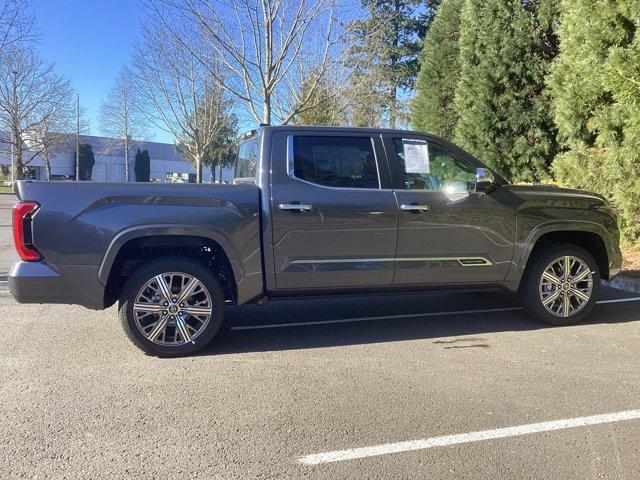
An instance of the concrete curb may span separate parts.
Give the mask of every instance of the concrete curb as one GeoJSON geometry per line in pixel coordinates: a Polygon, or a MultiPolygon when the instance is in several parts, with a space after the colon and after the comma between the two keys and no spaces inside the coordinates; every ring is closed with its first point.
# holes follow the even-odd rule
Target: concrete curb
{"type": "Polygon", "coordinates": [[[603,285],[613,288],[633,292],[640,293],[640,278],[636,278],[619,275],[611,281],[602,281],[603,285]]]}

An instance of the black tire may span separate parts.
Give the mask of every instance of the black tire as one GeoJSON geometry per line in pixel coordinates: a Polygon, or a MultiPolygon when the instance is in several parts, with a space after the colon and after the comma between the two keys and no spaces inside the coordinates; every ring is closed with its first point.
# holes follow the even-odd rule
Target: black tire
{"type": "MultiPolygon", "coordinates": [[[[205,347],[217,334],[223,322],[225,301],[222,288],[217,278],[204,266],[198,262],[187,258],[177,257],[162,257],[148,263],[133,272],[125,284],[121,292],[119,303],[119,314],[120,320],[126,334],[133,343],[147,355],[167,357],[190,355],[205,347]],[[148,339],[138,326],[134,315],[133,306],[139,291],[151,280],[156,276],[169,272],[184,273],[197,279],[206,289],[211,301],[212,312],[207,323],[190,341],[179,344],[169,345],[162,345],[148,339]]],[[[174,338],[178,338],[178,333],[173,332],[174,338]]]]}
{"type": "Polygon", "coordinates": [[[552,325],[568,325],[578,322],[586,317],[591,311],[595,305],[600,291],[601,278],[598,264],[590,253],[581,247],[572,244],[556,243],[542,248],[535,253],[534,257],[530,259],[524,274],[519,290],[520,303],[528,314],[541,322],[552,325]],[[565,256],[576,257],[584,262],[590,269],[592,278],[592,287],[589,299],[576,313],[566,316],[555,315],[544,306],[541,296],[541,286],[542,276],[548,266],[555,260],[565,256]]]}

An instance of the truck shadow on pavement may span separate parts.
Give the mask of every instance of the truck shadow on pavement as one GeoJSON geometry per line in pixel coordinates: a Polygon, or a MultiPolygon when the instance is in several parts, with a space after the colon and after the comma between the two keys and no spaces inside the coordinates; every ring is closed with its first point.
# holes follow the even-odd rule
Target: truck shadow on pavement
{"type": "MultiPolygon", "coordinates": [[[[541,329],[582,327],[586,325],[623,323],[640,320],[639,302],[615,303],[598,305],[586,320],[571,326],[555,327],[535,322],[519,309],[513,296],[503,293],[487,293],[402,295],[378,297],[359,297],[336,299],[316,299],[273,302],[264,307],[230,307],[222,330],[216,339],[200,354],[214,355],[250,352],[319,348],[434,338],[433,343],[443,349],[464,348],[491,348],[489,333],[513,331],[532,331],[541,329]],[[331,323],[337,320],[388,316],[394,317],[342,323],[331,323]],[[275,328],[254,328],[274,324],[287,326],[275,328]],[[322,322],[317,324],[292,326],[301,323],[322,322]],[[502,311],[475,312],[485,310],[506,309],[502,311]],[[449,313],[470,310],[474,313],[449,313]],[[451,337],[466,337],[461,339],[451,339],[451,337]]],[[[625,297],[624,293],[603,292],[602,298],[625,297]]]]}

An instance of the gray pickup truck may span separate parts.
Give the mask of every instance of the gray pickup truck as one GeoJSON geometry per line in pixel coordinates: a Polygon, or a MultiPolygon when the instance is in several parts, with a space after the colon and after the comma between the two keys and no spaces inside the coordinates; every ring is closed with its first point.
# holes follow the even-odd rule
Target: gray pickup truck
{"type": "Polygon", "coordinates": [[[19,181],[15,189],[20,200],[13,212],[14,239],[21,259],[9,272],[10,291],[18,302],[79,304],[92,309],[105,309],[117,301],[125,333],[145,353],[162,356],[183,355],[197,351],[210,342],[222,326],[225,304],[264,304],[269,298],[314,295],[376,294],[434,289],[485,289],[501,287],[518,293],[522,304],[533,317],[550,324],[568,324],[582,319],[594,306],[602,277],[609,280],[620,271],[621,257],[616,214],[604,199],[591,193],[548,186],[508,185],[501,177],[455,145],[434,136],[410,131],[321,127],[269,126],[245,134],[239,147],[234,185],[130,184],[104,184],[19,181]]]}

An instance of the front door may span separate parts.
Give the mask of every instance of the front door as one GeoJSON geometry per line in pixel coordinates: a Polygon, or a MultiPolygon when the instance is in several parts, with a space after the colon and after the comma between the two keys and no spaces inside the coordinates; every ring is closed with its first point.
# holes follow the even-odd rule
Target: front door
{"type": "Polygon", "coordinates": [[[511,263],[515,236],[515,206],[513,196],[504,189],[496,188],[480,193],[476,187],[479,181],[485,186],[487,177],[494,175],[468,155],[445,142],[418,135],[390,136],[384,138],[385,148],[389,155],[390,168],[399,212],[399,222],[394,284],[405,285],[488,282],[499,282],[505,279],[511,263]]]}
{"type": "Polygon", "coordinates": [[[272,138],[271,199],[274,269],[277,288],[291,290],[320,289],[358,289],[364,287],[391,285],[393,276],[398,214],[394,194],[390,186],[390,177],[380,137],[360,132],[340,133],[306,131],[276,132],[272,138]]]}

